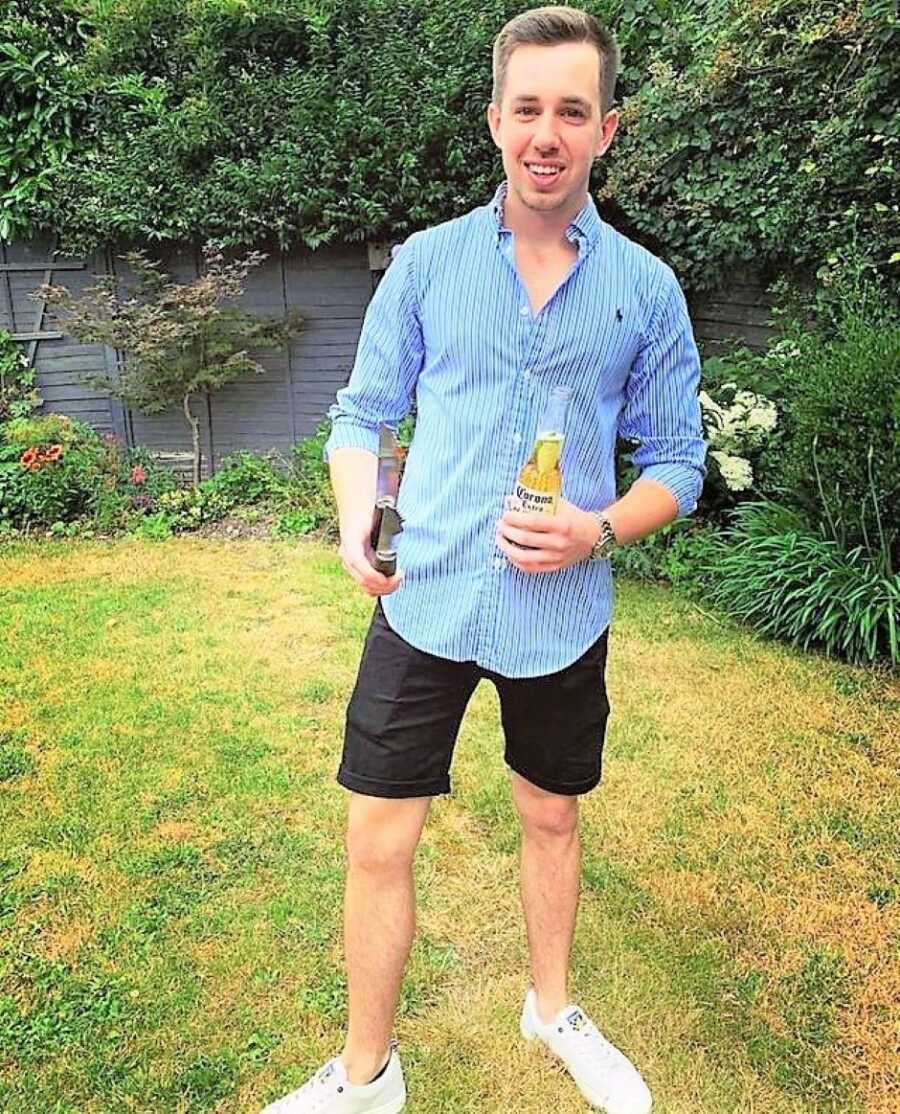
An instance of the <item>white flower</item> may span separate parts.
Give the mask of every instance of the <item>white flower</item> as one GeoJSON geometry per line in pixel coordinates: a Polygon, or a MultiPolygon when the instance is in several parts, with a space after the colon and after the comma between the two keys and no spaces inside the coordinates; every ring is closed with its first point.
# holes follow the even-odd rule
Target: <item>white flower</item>
{"type": "Polygon", "coordinates": [[[719,451],[713,451],[709,454],[717,460],[723,480],[730,491],[741,491],[749,489],[753,482],[752,468],[749,461],[744,458],[719,451]]]}
{"type": "Polygon", "coordinates": [[[722,414],[723,412],[722,408],[716,403],[706,391],[700,391],[698,396],[701,403],[704,408],[718,414],[722,414]]]}
{"type": "Polygon", "coordinates": [[[766,431],[770,431],[775,428],[777,421],[777,409],[770,401],[762,399],[762,404],[751,409],[747,416],[747,422],[748,426],[766,431]]]}

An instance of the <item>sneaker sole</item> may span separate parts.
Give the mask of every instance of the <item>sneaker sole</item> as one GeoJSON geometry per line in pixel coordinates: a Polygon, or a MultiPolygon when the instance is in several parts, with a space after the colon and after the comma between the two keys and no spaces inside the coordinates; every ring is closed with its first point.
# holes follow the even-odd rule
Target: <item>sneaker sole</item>
{"type": "MultiPolygon", "coordinates": [[[[371,1109],[366,1114],[400,1114],[404,1109],[406,1105],[406,1094],[371,1109]]],[[[267,1107],[260,1114],[266,1114],[269,1108],[267,1107]]]]}
{"type": "Polygon", "coordinates": [[[372,1108],[369,1114],[399,1114],[405,1108],[406,1102],[405,1096],[393,1100],[376,1108],[372,1108]]]}

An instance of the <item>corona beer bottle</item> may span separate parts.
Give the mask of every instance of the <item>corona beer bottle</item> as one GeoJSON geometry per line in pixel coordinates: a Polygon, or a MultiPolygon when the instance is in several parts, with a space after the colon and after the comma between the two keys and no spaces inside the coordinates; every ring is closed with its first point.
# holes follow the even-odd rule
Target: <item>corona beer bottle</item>
{"type": "Polygon", "coordinates": [[[551,514],[556,512],[562,489],[562,476],[559,464],[564,441],[566,416],[573,392],[570,387],[558,386],[553,388],[539,423],[534,448],[529,459],[520,472],[515,487],[515,496],[509,502],[510,508],[528,513],[541,512],[551,514]]]}

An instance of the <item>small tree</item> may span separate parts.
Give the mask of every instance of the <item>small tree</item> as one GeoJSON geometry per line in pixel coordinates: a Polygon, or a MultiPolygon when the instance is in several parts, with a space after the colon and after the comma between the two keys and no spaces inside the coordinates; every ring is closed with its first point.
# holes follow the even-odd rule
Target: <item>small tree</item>
{"type": "Polygon", "coordinates": [[[264,368],[250,356],[250,351],[284,345],[302,329],[302,317],[294,310],[281,319],[250,314],[231,304],[241,296],[247,274],[267,257],[257,250],[229,263],[214,242],[204,246],[204,273],[190,283],[176,283],[140,250],[122,256],[137,276],[137,284],[122,296],[117,292],[115,276],[103,276],[78,298],[63,286],[43,285],[37,295],[64,312],[63,325],[68,332],[83,342],[104,344],[122,351],[127,358],[118,378],[97,374],[86,376],[84,382],[104,390],[150,415],[180,404],[192,433],[194,485],[200,483],[201,465],[199,421],[191,407],[192,396],[214,390],[248,372],[263,373],[264,368]]]}

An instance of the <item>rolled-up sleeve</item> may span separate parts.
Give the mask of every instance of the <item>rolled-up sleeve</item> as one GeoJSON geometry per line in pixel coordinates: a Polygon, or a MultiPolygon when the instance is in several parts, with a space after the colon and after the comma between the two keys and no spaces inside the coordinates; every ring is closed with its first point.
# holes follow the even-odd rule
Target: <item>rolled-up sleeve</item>
{"type": "Polygon", "coordinates": [[[695,511],[703,487],[707,446],[704,437],[699,399],[700,361],[683,293],[673,272],[666,266],[646,336],[646,342],[632,365],[625,387],[625,403],[619,417],[618,431],[622,437],[639,443],[632,460],[640,474],[638,480],[652,479],[666,487],[678,502],[678,518],[695,511]]]}
{"type": "Polygon", "coordinates": [[[353,368],[347,386],[337,392],[336,401],[329,411],[332,427],[324,449],[325,460],[336,449],[346,447],[364,448],[378,454],[378,423],[384,422],[393,427],[409,412],[424,354],[424,349],[417,293],[417,239],[420,233],[414,233],[402,245],[381,280],[366,310],[353,368]]]}

